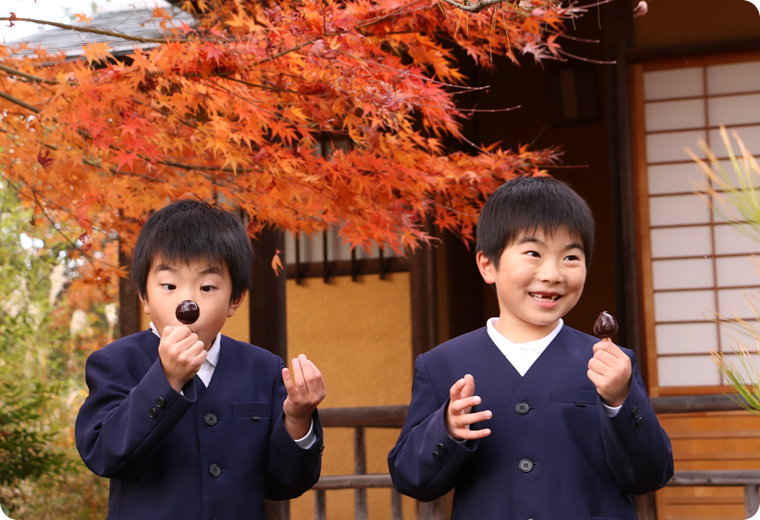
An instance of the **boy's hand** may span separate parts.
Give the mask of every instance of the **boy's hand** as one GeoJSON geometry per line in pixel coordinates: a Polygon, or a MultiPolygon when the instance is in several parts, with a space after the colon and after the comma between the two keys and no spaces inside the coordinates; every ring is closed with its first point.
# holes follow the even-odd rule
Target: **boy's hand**
{"type": "Polygon", "coordinates": [[[593,346],[594,356],[589,362],[587,375],[596,388],[604,403],[611,407],[616,407],[622,405],[628,395],[630,388],[632,371],[631,360],[621,349],[608,339],[604,339],[593,346]]]}
{"type": "Polygon", "coordinates": [[[483,438],[491,434],[491,430],[486,428],[471,431],[468,426],[491,418],[493,413],[489,410],[474,413],[470,413],[472,407],[481,403],[481,398],[474,395],[475,385],[473,375],[467,374],[450,388],[450,401],[446,413],[446,425],[448,433],[452,438],[459,441],[483,438]]]}
{"type": "Polygon", "coordinates": [[[290,372],[287,368],[283,368],[282,373],[283,380],[288,396],[283,405],[285,416],[284,424],[293,439],[301,439],[308,434],[311,423],[311,415],[326,395],[326,387],[322,375],[313,362],[309,361],[305,355],[302,354],[292,360],[292,378],[290,372]]]}
{"type": "Polygon", "coordinates": [[[203,342],[198,340],[198,336],[187,326],[165,326],[158,350],[164,372],[170,384],[178,393],[182,388],[196,374],[205,360],[207,354],[203,342]]]}

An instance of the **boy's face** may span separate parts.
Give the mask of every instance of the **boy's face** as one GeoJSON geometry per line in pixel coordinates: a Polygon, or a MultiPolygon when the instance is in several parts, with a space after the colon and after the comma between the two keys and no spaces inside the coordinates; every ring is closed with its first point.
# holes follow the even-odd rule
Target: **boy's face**
{"type": "Polygon", "coordinates": [[[232,282],[227,266],[222,264],[211,265],[205,260],[193,260],[187,263],[172,264],[156,258],[152,264],[147,279],[146,296],[142,301],[145,313],[149,314],[158,332],[163,335],[164,326],[181,326],[175,315],[177,304],[184,300],[192,300],[197,303],[200,311],[198,320],[189,326],[208,349],[227,318],[232,316],[243,300],[245,292],[237,300],[231,302],[232,282]]]}
{"type": "Polygon", "coordinates": [[[495,283],[500,310],[500,318],[496,328],[511,341],[521,343],[542,338],[554,329],[561,318],[574,307],[581,295],[586,277],[585,255],[579,237],[571,236],[566,228],[560,228],[550,235],[541,230],[521,235],[503,251],[497,266],[480,252],[476,255],[480,271],[486,283],[495,283]]]}

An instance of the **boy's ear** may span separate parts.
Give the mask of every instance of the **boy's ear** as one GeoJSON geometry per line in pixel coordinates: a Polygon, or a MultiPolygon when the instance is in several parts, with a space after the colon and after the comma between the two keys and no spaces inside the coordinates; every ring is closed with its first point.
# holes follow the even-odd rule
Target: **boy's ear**
{"type": "Polygon", "coordinates": [[[484,255],[482,251],[478,251],[476,255],[476,262],[481,275],[487,284],[491,284],[495,283],[496,279],[496,267],[492,261],[485,255],[484,255]]]}
{"type": "Polygon", "coordinates": [[[143,306],[143,310],[144,314],[149,315],[150,315],[150,310],[149,303],[147,298],[147,294],[143,297],[144,296],[139,296],[141,302],[143,306]]]}
{"type": "Polygon", "coordinates": [[[236,299],[230,302],[228,309],[227,317],[229,318],[233,316],[235,312],[239,307],[241,305],[247,294],[247,290],[243,290],[240,296],[236,299]]]}

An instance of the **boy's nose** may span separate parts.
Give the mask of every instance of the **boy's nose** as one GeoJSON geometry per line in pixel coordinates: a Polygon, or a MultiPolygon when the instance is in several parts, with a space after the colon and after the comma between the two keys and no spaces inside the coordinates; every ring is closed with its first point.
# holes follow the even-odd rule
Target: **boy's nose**
{"type": "Polygon", "coordinates": [[[539,273],[539,277],[542,281],[550,283],[557,283],[562,281],[562,275],[561,271],[558,266],[551,262],[544,262],[539,273]]]}

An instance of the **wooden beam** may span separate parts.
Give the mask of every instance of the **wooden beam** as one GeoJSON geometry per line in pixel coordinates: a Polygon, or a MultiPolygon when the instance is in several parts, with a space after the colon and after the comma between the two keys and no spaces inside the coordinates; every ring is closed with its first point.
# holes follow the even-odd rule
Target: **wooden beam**
{"type": "Polygon", "coordinates": [[[321,476],[318,482],[313,486],[312,490],[356,489],[377,488],[392,488],[393,484],[389,474],[366,474],[362,475],[321,476]]]}
{"type": "Polygon", "coordinates": [[[699,412],[733,411],[745,409],[742,406],[727,396],[718,394],[708,394],[706,395],[694,395],[682,396],[660,397],[651,398],[650,401],[655,412],[659,414],[688,413],[699,412]]]}
{"type": "Polygon", "coordinates": [[[435,252],[431,246],[423,244],[415,251],[409,253],[408,268],[410,275],[410,297],[412,321],[412,360],[416,359],[417,356],[434,348],[437,343],[436,268],[435,263],[435,252]]]}
{"type": "Polygon", "coordinates": [[[357,427],[361,426],[370,427],[402,427],[408,410],[408,405],[392,405],[390,406],[356,407],[334,408],[327,408],[319,410],[320,421],[324,427],[357,427]]]}

